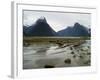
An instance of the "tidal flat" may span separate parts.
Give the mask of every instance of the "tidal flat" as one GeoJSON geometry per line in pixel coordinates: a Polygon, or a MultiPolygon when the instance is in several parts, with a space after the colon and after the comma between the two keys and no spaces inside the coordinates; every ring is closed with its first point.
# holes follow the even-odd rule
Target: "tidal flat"
{"type": "Polygon", "coordinates": [[[90,38],[84,38],[80,37],[79,39],[79,37],[75,38],[74,37],[68,38],[33,38],[29,37],[31,38],[23,38],[23,69],[38,69],[47,68],[68,67],[77,67],[90,66],[91,64],[91,42],[90,38]]]}

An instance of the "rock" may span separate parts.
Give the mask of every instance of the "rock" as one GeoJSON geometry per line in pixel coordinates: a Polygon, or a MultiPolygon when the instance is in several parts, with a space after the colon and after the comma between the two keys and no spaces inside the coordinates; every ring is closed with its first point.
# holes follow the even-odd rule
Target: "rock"
{"type": "Polygon", "coordinates": [[[85,64],[90,64],[91,61],[89,60],[85,62],[83,63],[85,64]]]}
{"type": "Polygon", "coordinates": [[[71,48],[70,46],[70,50],[73,50],[72,46],[71,48]]]}
{"type": "Polygon", "coordinates": [[[82,48],[79,50],[84,51],[84,49],[82,48]]]}
{"type": "Polygon", "coordinates": [[[76,44],[73,45],[73,47],[77,47],[81,45],[81,44],[76,43],[76,44]]]}
{"type": "Polygon", "coordinates": [[[76,55],[73,55],[73,58],[76,58],[76,55]]]}
{"type": "Polygon", "coordinates": [[[56,66],[50,65],[45,65],[44,68],[54,68],[56,66]]]}
{"type": "Polygon", "coordinates": [[[74,54],[74,52],[71,52],[71,54],[74,54]]]}
{"type": "Polygon", "coordinates": [[[87,47],[90,48],[90,46],[87,47]]]}
{"type": "Polygon", "coordinates": [[[69,64],[71,64],[71,59],[66,59],[65,58],[64,63],[69,64]]]}
{"type": "Polygon", "coordinates": [[[59,47],[62,47],[63,45],[63,43],[57,42],[56,45],[57,43],[59,47]]]}
{"type": "Polygon", "coordinates": [[[87,55],[90,55],[92,53],[88,52],[87,55]]]}
{"type": "Polygon", "coordinates": [[[79,57],[82,59],[84,57],[80,55],[79,57]]]}

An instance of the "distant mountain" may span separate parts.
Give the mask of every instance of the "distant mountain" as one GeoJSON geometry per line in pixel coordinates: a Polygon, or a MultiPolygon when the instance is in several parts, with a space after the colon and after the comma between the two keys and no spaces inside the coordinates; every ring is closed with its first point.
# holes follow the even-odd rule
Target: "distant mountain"
{"type": "Polygon", "coordinates": [[[44,18],[46,17],[42,17],[38,19],[35,23],[35,24],[32,25],[28,27],[29,28],[24,27],[23,31],[25,35],[23,36],[56,36],[57,34],[50,26],[47,22],[48,21],[44,18]]]}
{"type": "Polygon", "coordinates": [[[91,37],[91,29],[89,27],[88,32],[91,37]]]}
{"type": "Polygon", "coordinates": [[[70,26],[65,29],[61,30],[57,32],[54,31],[48,23],[45,17],[42,17],[38,19],[35,23],[28,27],[27,26],[23,26],[23,36],[42,36],[40,37],[44,36],[42,37],[49,36],[59,36],[62,37],[60,36],[64,37],[62,36],[66,37],[64,36],[69,37],[71,36],[71,37],[86,36],[91,36],[91,31],[90,27],[89,29],[82,25],[78,23],[75,23],[74,26],[70,26]]]}
{"type": "Polygon", "coordinates": [[[80,23],[75,23],[73,27],[67,27],[67,28],[57,32],[59,36],[77,36],[75,37],[80,36],[90,36],[89,30],[84,26],[79,24],[80,23]]]}
{"type": "Polygon", "coordinates": [[[28,27],[27,26],[23,26],[23,35],[26,36],[27,36],[27,31],[28,27]]]}

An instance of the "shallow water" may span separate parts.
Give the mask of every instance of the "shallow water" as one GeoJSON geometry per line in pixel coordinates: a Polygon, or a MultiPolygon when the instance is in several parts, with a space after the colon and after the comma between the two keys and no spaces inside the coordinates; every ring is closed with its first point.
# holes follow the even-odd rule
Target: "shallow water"
{"type": "Polygon", "coordinates": [[[81,46],[73,47],[73,45],[68,46],[64,47],[63,48],[58,46],[57,44],[49,43],[34,43],[29,46],[25,47],[24,45],[23,50],[24,57],[23,60],[23,69],[29,69],[40,68],[44,68],[45,65],[50,65],[56,67],[73,67],[78,66],[76,67],[83,66],[90,66],[91,62],[91,55],[90,44],[91,46],[90,42],[91,44],[90,40],[86,40],[86,42],[85,43],[80,45],[81,46]],[[69,59],[72,61],[70,62],[67,61],[65,64],[65,60],[67,60],[69,59]]]}

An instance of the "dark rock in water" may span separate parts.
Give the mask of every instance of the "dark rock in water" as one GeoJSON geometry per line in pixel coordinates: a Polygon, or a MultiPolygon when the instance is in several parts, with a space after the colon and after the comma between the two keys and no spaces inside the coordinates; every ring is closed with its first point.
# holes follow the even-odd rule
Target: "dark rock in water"
{"type": "Polygon", "coordinates": [[[71,64],[71,59],[66,59],[65,58],[64,63],[69,64],[71,64]]]}
{"type": "Polygon", "coordinates": [[[74,52],[71,52],[71,54],[74,54],[74,52]]]}
{"type": "Polygon", "coordinates": [[[50,65],[45,65],[44,68],[54,68],[56,66],[50,65]]]}
{"type": "Polygon", "coordinates": [[[77,47],[81,45],[82,44],[76,43],[78,44],[74,44],[73,47],[77,47]]]}
{"type": "Polygon", "coordinates": [[[72,46],[71,48],[70,46],[70,50],[73,50],[72,46]]]}
{"type": "Polygon", "coordinates": [[[92,53],[87,53],[87,55],[90,55],[92,53]]]}
{"type": "Polygon", "coordinates": [[[73,58],[76,58],[76,55],[73,55],[73,58]]]}
{"type": "Polygon", "coordinates": [[[91,61],[89,60],[85,62],[83,63],[85,64],[90,64],[91,61]]]}
{"type": "Polygon", "coordinates": [[[84,57],[80,55],[79,57],[82,58],[84,57]]]}
{"type": "Polygon", "coordinates": [[[55,43],[58,44],[59,47],[62,47],[63,45],[63,43],[55,43]]]}
{"type": "Polygon", "coordinates": [[[60,47],[61,47],[65,44],[61,41],[57,40],[55,43],[60,47]]]}
{"type": "Polygon", "coordinates": [[[81,49],[79,50],[83,51],[85,50],[81,49]]]}
{"type": "Polygon", "coordinates": [[[87,47],[90,48],[90,46],[87,47]]]}

